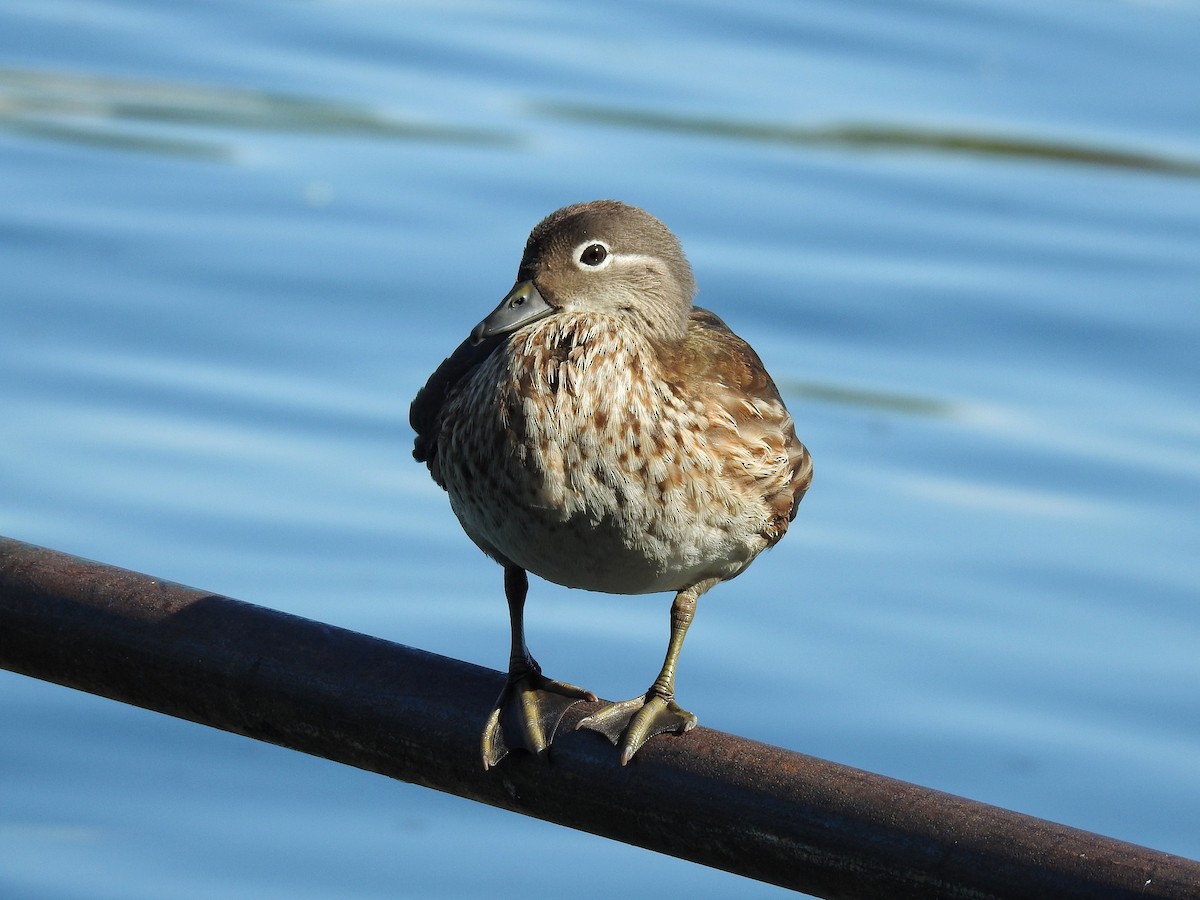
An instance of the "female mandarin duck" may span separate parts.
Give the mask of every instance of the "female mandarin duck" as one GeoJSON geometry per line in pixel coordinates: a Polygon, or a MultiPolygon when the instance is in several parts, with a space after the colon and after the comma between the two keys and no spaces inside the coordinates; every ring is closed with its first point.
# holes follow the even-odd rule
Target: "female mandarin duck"
{"type": "Polygon", "coordinates": [[[694,278],[677,239],[659,220],[637,208],[613,201],[595,201],[562,208],[535,226],[528,240],[513,289],[430,378],[411,406],[415,459],[426,463],[470,539],[502,566],[513,639],[507,681],[485,726],[481,743],[485,769],[496,764],[513,746],[544,754],[566,709],[594,693],[544,677],[524,642],[523,612],[529,572],[569,587],[624,595],[674,591],[668,649],[661,671],[644,696],[605,705],[578,724],[608,736],[625,765],[649,736],[690,730],[697,720],[674,699],[676,664],[700,594],[742,572],[761,551],[782,539],[812,478],[812,463],[774,384],[753,349],[710,312],[693,306],[694,278]]]}

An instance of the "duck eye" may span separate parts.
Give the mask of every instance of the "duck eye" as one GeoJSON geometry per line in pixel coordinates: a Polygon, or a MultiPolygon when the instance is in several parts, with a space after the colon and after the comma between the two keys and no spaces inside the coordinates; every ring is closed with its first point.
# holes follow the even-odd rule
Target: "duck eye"
{"type": "Polygon", "coordinates": [[[582,252],[579,258],[581,263],[590,266],[598,266],[608,257],[608,249],[598,242],[587,246],[582,252]]]}

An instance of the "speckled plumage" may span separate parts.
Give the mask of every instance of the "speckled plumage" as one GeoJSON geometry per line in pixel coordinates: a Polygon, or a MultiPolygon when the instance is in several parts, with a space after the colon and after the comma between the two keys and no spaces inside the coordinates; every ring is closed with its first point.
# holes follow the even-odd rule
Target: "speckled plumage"
{"type": "MultiPolygon", "coordinates": [[[[417,434],[414,454],[448,492],[452,508],[472,541],[508,569],[523,569],[565,586],[622,594],[673,591],[690,598],[744,570],[759,553],[782,538],[811,479],[811,462],[773,382],[755,352],[711,313],[692,306],[693,276],[676,239],[658,220],[638,209],[608,200],[561,209],[539,224],[530,237],[517,279],[530,304],[516,290],[435,373],[413,403],[410,419],[417,434]],[[494,319],[501,333],[480,337],[494,319]]],[[[673,706],[674,659],[671,653],[657,685],[673,706]]],[[[517,634],[519,615],[514,618],[514,660],[525,647],[517,634]]],[[[520,660],[510,666],[510,681],[521,674],[520,660]]]]}

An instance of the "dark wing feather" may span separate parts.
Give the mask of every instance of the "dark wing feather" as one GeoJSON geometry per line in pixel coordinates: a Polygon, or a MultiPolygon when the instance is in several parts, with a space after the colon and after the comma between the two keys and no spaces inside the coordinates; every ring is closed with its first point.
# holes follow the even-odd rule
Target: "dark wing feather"
{"type": "Polygon", "coordinates": [[[800,502],[811,483],[813,471],[811,456],[805,446],[796,438],[794,423],[772,379],[753,348],[728,328],[719,316],[696,306],[691,312],[688,335],[684,345],[685,367],[698,374],[703,371],[708,381],[722,385],[727,393],[723,406],[737,423],[739,433],[745,440],[764,443],[781,459],[786,456],[787,463],[776,484],[764,484],[766,502],[773,513],[773,525],[769,530],[772,543],[782,537],[788,523],[795,518],[800,502]]]}
{"type": "Polygon", "coordinates": [[[439,435],[445,405],[462,381],[496,349],[503,338],[497,337],[474,344],[468,338],[439,366],[411,403],[409,414],[410,425],[416,433],[413,455],[417,461],[426,463],[435,481],[444,488],[437,460],[439,435]]]}

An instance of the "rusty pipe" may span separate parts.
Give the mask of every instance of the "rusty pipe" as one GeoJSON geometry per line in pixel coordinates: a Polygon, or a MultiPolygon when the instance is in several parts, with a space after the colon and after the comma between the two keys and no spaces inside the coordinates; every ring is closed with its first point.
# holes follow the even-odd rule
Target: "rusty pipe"
{"type": "Polygon", "coordinates": [[[629,767],[620,767],[612,747],[595,733],[570,731],[587,706],[573,708],[547,764],[515,752],[489,773],[479,765],[479,728],[504,680],[499,672],[11,539],[0,537],[0,664],[10,670],[775,884],[827,898],[1192,898],[1200,897],[1200,863],[705,728],[646,744],[629,767]]]}

